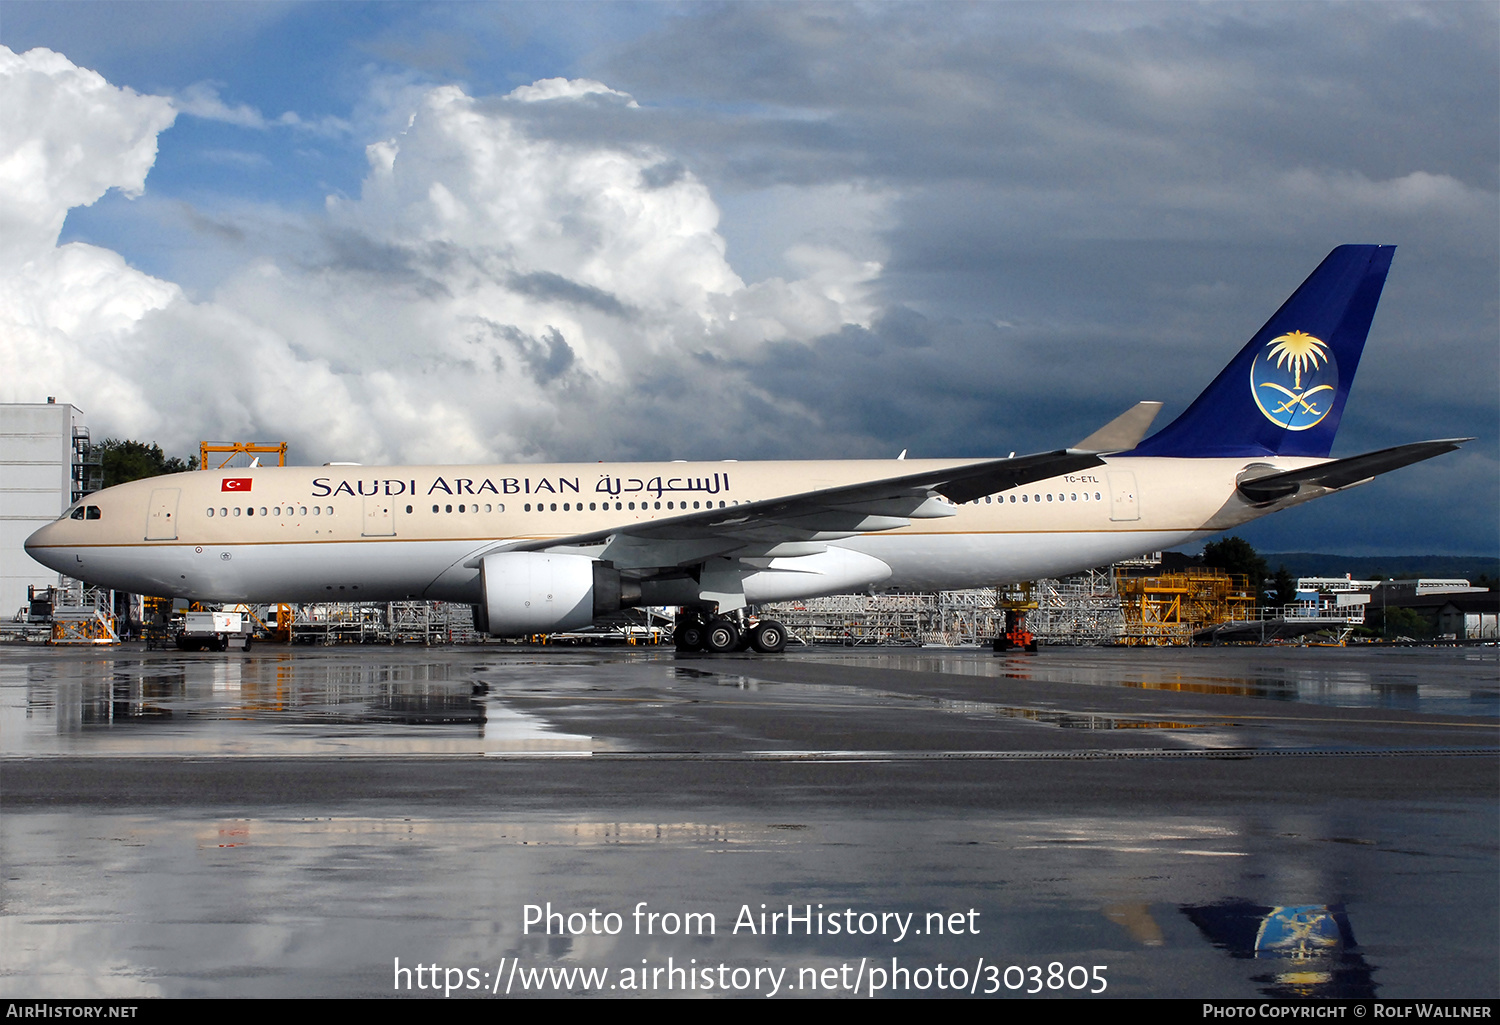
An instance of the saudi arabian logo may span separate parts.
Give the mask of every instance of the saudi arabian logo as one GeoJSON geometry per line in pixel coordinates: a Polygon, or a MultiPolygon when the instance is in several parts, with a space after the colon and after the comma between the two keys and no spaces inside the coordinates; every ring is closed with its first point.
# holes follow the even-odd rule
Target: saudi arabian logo
{"type": "Polygon", "coordinates": [[[1262,413],[1275,424],[1291,431],[1307,430],[1321,422],[1331,409],[1337,394],[1338,375],[1336,363],[1327,343],[1303,331],[1293,331],[1272,339],[1252,364],[1250,376],[1253,396],[1262,413]]]}

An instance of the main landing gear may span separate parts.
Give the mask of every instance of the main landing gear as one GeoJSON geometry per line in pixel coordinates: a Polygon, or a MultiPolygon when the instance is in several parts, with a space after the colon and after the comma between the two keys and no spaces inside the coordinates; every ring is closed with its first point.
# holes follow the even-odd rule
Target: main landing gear
{"type": "Polygon", "coordinates": [[[683,652],[701,652],[720,653],[746,650],[753,648],[756,652],[770,654],[784,652],[787,642],[787,633],[782,624],[772,620],[761,620],[741,614],[721,616],[683,609],[678,612],[674,637],[677,650],[683,652]]]}

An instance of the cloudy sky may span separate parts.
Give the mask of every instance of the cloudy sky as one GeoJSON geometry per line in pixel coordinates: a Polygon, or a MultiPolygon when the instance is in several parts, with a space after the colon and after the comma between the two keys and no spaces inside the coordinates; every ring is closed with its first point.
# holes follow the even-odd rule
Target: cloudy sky
{"type": "Polygon", "coordinates": [[[1334,454],[1436,437],[1478,436],[1465,450],[1242,530],[1263,550],[1480,554],[1500,551],[1500,89],[1500,17],[1494,4],[942,4],[4,3],[0,27],[0,401],[72,401],[98,436],[133,436],[188,455],[200,439],[290,441],[294,462],[874,456],[984,456],[1068,445],[1140,398],[1166,401],[1162,423],[1181,410],[1335,244],[1366,241],[1400,245],[1334,454]]]}

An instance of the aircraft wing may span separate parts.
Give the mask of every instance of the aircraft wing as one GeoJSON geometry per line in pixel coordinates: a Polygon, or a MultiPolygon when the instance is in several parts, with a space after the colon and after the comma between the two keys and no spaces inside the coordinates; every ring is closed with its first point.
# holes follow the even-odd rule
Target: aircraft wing
{"type": "Polygon", "coordinates": [[[1266,503],[1295,494],[1304,485],[1334,490],[1369,480],[1378,475],[1454,450],[1473,438],[1435,440],[1399,446],[1323,463],[1301,469],[1269,474],[1240,481],[1237,486],[1241,494],[1252,502],[1266,503]]]}
{"type": "Polygon", "coordinates": [[[1104,465],[1097,451],[1065,450],[977,462],[829,488],[571,536],[501,543],[467,560],[470,566],[492,552],[605,548],[592,554],[623,569],[685,565],[720,555],[796,554],[794,545],[907,526],[911,520],[955,515],[953,505],[1066,473],[1104,465]]]}

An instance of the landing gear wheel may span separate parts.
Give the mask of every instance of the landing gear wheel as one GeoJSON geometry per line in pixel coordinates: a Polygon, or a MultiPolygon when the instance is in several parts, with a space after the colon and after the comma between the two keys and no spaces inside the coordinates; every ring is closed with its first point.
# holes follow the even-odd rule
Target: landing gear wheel
{"type": "Polygon", "coordinates": [[[697,652],[703,650],[706,630],[701,620],[695,617],[679,617],[674,634],[675,643],[678,651],[687,652],[697,652]]]}
{"type": "Polygon", "coordinates": [[[732,652],[740,640],[740,633],[736,625],[731,621],[724,619],[716,619],[707,626],[704,636],[703,646],[706,651],[718,653],[732,652]]]}
{"type": "Polygon", "coordinates": [[[758,653],[780,653],[785,650],[787,642],[787,634],[785,628],[779,622],[771,621],[762,621],[751,632],[751,644],[758,653]]]}

